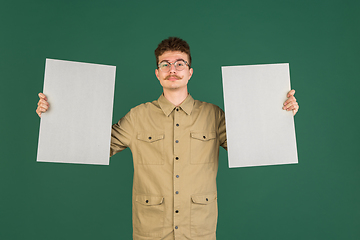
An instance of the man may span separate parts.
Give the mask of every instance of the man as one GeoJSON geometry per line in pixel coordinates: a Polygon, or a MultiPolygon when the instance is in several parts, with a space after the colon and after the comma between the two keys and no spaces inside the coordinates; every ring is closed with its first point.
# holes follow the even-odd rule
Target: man
{"type": "MultiPolygon", "coordinates": [[[[211,240],[216,239],[217,212],[217,197],[216,178],[218,167],[218,160],[219,146],[227,147],[224,111],[215,105],[195,100],[188,93],[187,84],[193,73],[189,45],[180,38],[171,37],[162,41],[155,51],[157,66],[155,74],[163,88],[163,93],[158,100],[142,104],[134,108],[112,127],[111,146],[111,155],[121,151],[127,147],[132,150],[134,165],[133,194],[133,239],[137,240],[162,239],[168,240],[175,239],[211,240]]],[[[284,104],[283,109],[290,111],[295,115],[299,108],[292,89],[288,94],[288,98],[284,104]]],[[[41,92],[37,112],[39,116],[48,109],[49,105],[45,96],[41,92]]]]}

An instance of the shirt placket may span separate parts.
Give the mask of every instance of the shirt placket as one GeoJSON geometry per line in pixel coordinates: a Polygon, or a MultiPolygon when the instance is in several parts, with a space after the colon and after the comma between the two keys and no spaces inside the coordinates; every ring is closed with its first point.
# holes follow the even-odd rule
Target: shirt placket
{"type": "Polygon", "coordinates": [[[180,204],[181,202],[181,195],[182,193],[180,187],[180,183],[181,175],[180,171],[181,157],[181,150],[180,152],[182,142],[180,140],[181,132],[180,117],[181,111],[179,107],[176,107],[174,113],[174,123],[173,121],[174,127],[173,125],[174,133],[174,153],[173,160],[174,162],[173,167],[174,165],[173,173],[174,199],[173,207],[174,214],[173,212],[174,231],[175,239],[180,238],[181,226],[180,215],[181,217],[181,208],[180,204]]]}

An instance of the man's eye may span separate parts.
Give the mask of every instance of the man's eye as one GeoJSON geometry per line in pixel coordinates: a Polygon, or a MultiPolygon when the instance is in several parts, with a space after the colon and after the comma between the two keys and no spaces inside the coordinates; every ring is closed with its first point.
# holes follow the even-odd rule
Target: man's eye
{"type": "Polygon", "coordinates": [[[165,63],[161,64],[161,67],[168,67],[170,65],[168,63],[165,63]]]}

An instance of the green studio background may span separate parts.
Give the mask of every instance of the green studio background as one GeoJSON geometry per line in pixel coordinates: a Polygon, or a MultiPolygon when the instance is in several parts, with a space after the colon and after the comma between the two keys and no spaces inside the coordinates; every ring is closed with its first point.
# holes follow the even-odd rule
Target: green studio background
{"type": "Polygon", "coordinates": [[[0,240],[131,239],[132,233],[131,215],[132,157],[129,149],[112,157],[109,166],[70,164],[36,163],[39,119],[35,113],[38,92],[42,92],[45,63],[45,58],[68,60],[113,65],[117,66],[113,120],[114,124],[133,107],[141,103],[157,99],[162,90],[154,74],[155,62],[153,51],[161,40],[169,36],[178,36],[188,41],[192,50],[194,74],[189,85],[190,92],[194,98],[216,104],[223,108],[221,65],[233,65],[290,62],[291,81],[301,108],[295,119],[299,159],[299,164],[228,169],[226,150],[220,150],[218,181],[219,216],[217,236],[219,240],[230,239],[263,240],[360,239],[359,111],[358,106],[360,38],[360,2],[355,0],[330,1],[266,1],[262,0],[242,1],[110,1],[39,1],[0,1],[0,90],[1,102],[0,147],[0,240]]]}

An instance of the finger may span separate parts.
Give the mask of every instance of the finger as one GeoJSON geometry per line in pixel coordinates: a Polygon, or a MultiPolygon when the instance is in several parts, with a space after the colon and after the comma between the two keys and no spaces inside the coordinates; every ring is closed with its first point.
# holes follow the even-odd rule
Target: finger
{"type": "Polygon", "coordinates": [[[298,107],[298,106],[297,102],[291,102],[289,103],[282,108],[286,110],[288,111],[292,110],[298,107]]]}
{"type": "Polygon", "coordinates": [[[38,95],[40,99],[45,99],[47,102],[47,98],[43,93],[39,93],[38,95]]]}
{"type": "Polygon", "coordinates": [[[48,110],[49,106],[45,104],[39,104],[36,110],[36,111],[38,114],[40,116],[42,112],[46,112],[48,110]]]}
{"type": "Polygon", "coordinates": [[[36,111],[37,112],[39,116],[43,113],[44,113],[48,110],[47,109],[40,107],[38,107],[36,111]]]}
{"type": "Polygon", "coordinates": [[[295,93],[295,90],[293,89],[289,91],[287,95],[288,99],[291,95],[292,97],[295,93]]]}
{"type": "Polygon", "coordinates": [[[294,103],[290,103],[288,107],[285,109],[289,111],[297,108],[299,106],[296,102],[294,103]]]}
{"type": "Polygon", "coordinates": [[[43,112],[47,111],[49,107],[48,105],[44,104],[40,104],[39,107],[39,109],[45,110],[43,111],[41,112],[43,112]]]}
{"type": "Polygon", "coordinates": [[[293,109],[289,109],[292,105],[292,103],[289,103],[287,104],[283,107],[283,109],[288,111],[293,109]]]}
{"type": "Polygon", "coordinates": [[[297,108],[293,110],[293,116],[295,116],[295,115],[298,111],[299,110],[299,106],[297,106],[297,108]]]}
{"type": "Polygon", "coordinates": [[[41,119],[41,113],[38,108],[37,110],[36,108],[36,112],[37,114],[41,119]]]}
{"type": "Polygon", "coordinates": [[[42,105],[40,104],[45,105],[49,106],[49,104],[46,100],[42,99],[40,99],[38,103],[38,105],[42,105]]]}
{"type": "Polygon", "coordinates": [[[291,107],[292,110],[298,110],[299,109],[299,105],[296,103],[292,105],[294,106],[291,107]]]}
{"type": "Polygon", "coordinates": [[[284,103],[284,105],[286,105],[291,102],[296,102],[296,98],[294,96],[290,96],[284,103]]]}

